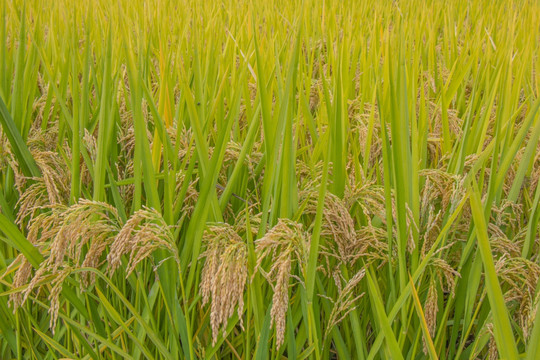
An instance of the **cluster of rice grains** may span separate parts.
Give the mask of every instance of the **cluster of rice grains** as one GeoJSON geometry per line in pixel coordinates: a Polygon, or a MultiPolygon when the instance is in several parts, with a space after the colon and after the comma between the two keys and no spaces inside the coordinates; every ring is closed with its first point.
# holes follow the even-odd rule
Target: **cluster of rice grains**
{"type": "Polygon", "coordinates": [[[301,3],[275,0],[232,1],[166,0],[93,2],[0,0],[0,359],[120,359],[252,359],[436,359],[533,359],[540,351],[540,207],[540,4],[532,0],[493,2],[486,0],[418,1],[305,0],[301,3]]]}
{"type": "MultiPolygon", "coordinates": [[[[23,289],[13,293],[10,298],[15,310],[23,304],[36,288],[38,292],[47,283],[45,279],[52,279],[49,297],[51,318],[50,322],[51,330],[54,331],[59,309],[59,297],[64,281],[75,269],[100,268],[106,262],[106,269],[111,276],[121,264],[123,255],[128,255],[126,277],[133,272],[137,264],[152,255],[156,249],[165,249],[179,263],[178,255],[170,228],[156,211],[149,209],[142,209],[136,212],[124,223],[119,217],[115,208],[109,204],[87,200],[82,200],[69,207],[52,205],[41,210],[46,210],[33,219],[28,231],[28,239],[47,257],[34,272],[26,257],[20,254],[12,266],[19,266],[14,276],[13,286],[17,289],[23,286],[23,289]]],[[[80,277],[80,288],[84,291],[95,282],[95,274],[83,271],[80,277]]]]}

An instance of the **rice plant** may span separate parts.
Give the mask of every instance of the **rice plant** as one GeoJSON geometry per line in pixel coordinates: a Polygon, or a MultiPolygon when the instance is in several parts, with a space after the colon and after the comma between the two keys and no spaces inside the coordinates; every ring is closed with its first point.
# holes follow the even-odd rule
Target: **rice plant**
{"type": "Polygon", "coordinates": [[[399,0],[365,1],[201,0],[91,1],[0,0],[0,359],[500,359],[540,359],[540,274],[539,208],[540,195],[540,4],[534,0],[399,0]]]}

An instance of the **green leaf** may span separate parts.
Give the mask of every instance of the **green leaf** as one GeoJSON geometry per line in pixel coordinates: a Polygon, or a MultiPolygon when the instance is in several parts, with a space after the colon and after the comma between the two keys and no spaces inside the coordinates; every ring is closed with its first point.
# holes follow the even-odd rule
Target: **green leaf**
{"type": "Polygon", "coordinates": [[[473,185],[469,192],[471,208],[474,220],[479,249],[484,267],[486,286],[493,319],[494,332],[497,348],[502,357],[506,359],[518,359],[518,353],[512,329],[503,295],[498,279],[491,249],[482,205],[479,191],[476,184],[473,179],[473,185]]]}
{"type": "Polygon", "coordinates": [[[5,104],[2,98],[0,96],[0,123],[10,143],[13,152],[23,173],[24,174],[29,177],[40,177],[41,173],[25,143],[5,104]]]}

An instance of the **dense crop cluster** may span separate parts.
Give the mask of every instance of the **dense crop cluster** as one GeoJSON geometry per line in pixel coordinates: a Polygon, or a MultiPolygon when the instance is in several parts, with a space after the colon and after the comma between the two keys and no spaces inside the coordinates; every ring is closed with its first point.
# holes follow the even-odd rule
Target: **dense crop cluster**
{"type": "Polygon", "coordinates": [[[202,0],[90,1],[0,0],[0,359],[387,359],[537,359],[540,352],[540,231],[540,5],[536,0],[494,1],[483,0],[369,1],[202,0]]]}

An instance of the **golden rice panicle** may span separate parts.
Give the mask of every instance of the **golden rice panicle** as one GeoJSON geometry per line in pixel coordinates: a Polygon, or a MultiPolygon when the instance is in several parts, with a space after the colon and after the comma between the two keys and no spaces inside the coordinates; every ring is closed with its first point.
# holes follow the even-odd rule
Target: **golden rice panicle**
{"type": "MultiPolygon", "coordinates": [[[[32,276],[32,272],[33,268],[24,255],[20,254],[15,260],[11,266],[20,265],[14,276],[12,287],[15,289],[27,285],[26,289],[14,293],[10,295],[10,302],[15,311],[18,307],[22,306],[34,288],[38,287],[38,283],[42,280],[47,272],[49,272],[49,266],[45,260],[32,276]]],[[[29,226],[28,238],[29,242],[41,248],[41,251],[48,249],[52,241],[56,236],[60,228],[60,215],[66,208],[62,206],[52,206],[49,210],[38,215],[29,226]]]]}
{"type": "Polygon", "coordinates": [[[66,211],[67,207],[60,205],[57,205],[44,208],[41,210],[47,210],[36,216],[28,226],[28,233],[27,237],[30,242],[34,244],[46,244],[55,238],[61,226],[63,213],[66,211]]]}
{"type": "Polygon", "coordinates": [[[24,190],[17,203],[18,208],[16,222],[21,227],[24,221],[28,216],[30,225],[34,218],[36,211],[49,204],[46,185],[42,178],[36,178],[33,183],[24,190]]]}
{"type": "Polygon", "coordinates": [[[143,208],[134,213],[133,215],[124,225],[113,240],[107,259],[108,263],[108,272],[111,276],[116,271],[121,264],[123,255],[129,254],[128,263],[126,269],[126,278],[130,275],[138,264],[145,259],[151,256],[154,251],[158,249],[165,249],[170,253],[177,263],[179,263],[179,258],[171,227],[156,210],[148,208],[143,208]]]}
{"type": "Polygon", "coordinates": [[[237,215],[234,221],[234,228],[236,232],[240,235],[246,235],[248,230],[248,224],[247,222],[249,217],[249,229],[251,232],[251,234],[254,238],[257,234],[261,225],[262,217],[262,213],[252,213],[252,209],[256,209],[257,204],[254,204],[241,210],[237,215]],[[247,216],[248,212],[249,216],[247,216]]]}
{"type": "Polygon", "coordinates": [[[23,176],[17,169],[19,164],[13,160],[10,164],[16,175],[16,187],[21,195],[17,203],[18,208],[17,215],[17,224],[22,225],[24,219],[30,216],[28,223],[31,224],[36,211],[43,207],[50,207],[58,205],[67,205],[69,198],[71,181],[75,181],[71,175],[70,169],[62,153],[69,158],[72,151],[65,140],[63,145],[58,143],[58,133],[59,129],[58,122],[54,122],[46,128],[41,128],[41,120],[37,120],[31,126],[27,141],[32,157],[40,171],[41,176],[37,178],[30,178],[23,176]],[[28,180],[32,180],[31,184],[25,188],[28,180]],[[61,153],[57,150],[61,147],[61,153]]]}
{"type": "Polygon", "coordinates": [[[5,170],[9,165],[9,161],[12,156],[10,145],[9,141],[2,128],[0,128],[0,171],[5,171],[5,170]]]}
{"type": "Polygon", "coordinates": [[[272,300],[271,317],[271,326],[276,325],[276,342],[277,346],[283,344],[286,325],[286,314],[289,304],[289,283],[290,277],[300,278],[292,274],[294,264],[299,266],[302,271],[306,266],[309,253],[309,243],[308,238],[303,229],[301,224],[295,222],[287,219],[278,219],[278,223],[260,239],[256,241],[257,262],[256,269],[261,272],[273,287],[274,291],[272,300]],[[262,268],[262,261],[268,258],[271,258],[271,269],[266,273],[262,268]]]}
{"type": "MultiPolygon", "coordinates": [[[[121,223],[116,209],[109,204],[82,199],[78,203],[73,205],[60,215],[60,226],[56,235],[52,241],[50,255],[47,261],[47,267],[48,265],[53,273],[64,264],[66,254],[69,260],[73,265],[80,266],[82,250],[86,244],[99,243],[105,242],[107,245],[111,242],[113,237],[117,233],[121,223]]],[[[94,249],[89,255],[92,257],[99,257],[101,253],[96,254],[94,249]]],[[[89,258],[87,261],[95,265],[96,261],[89,258]]]]}
{"type": "Polygon", "coordinates": [[[389,254],[389,248],[387,238],[388,238],[386,228],[381,228],[374,226],[370,220],[368,220],[368,225],[360,227],[356,232],[356,236],[352,245],[351,246],[351,261],[355,262],[358,258],[363,257],[366,263],[377,262],[379,267],[383,265],[389,260],[388,252],[389,254]]]}
{"type": "Polygon", "coordinates": [[[540,301],[540,292],[539,292],[534,299],[532,303],[529,311],[525,319],[525,326],[523,326],[524,335],[527,340],[531,335],[531,331],[529,331],[533,328],[534,322],[535,322],[540,301]]]}
{"type": "Polygon", "coordinates": [[[348,314],[356,308],[356,303],[363,295],[363,293],[359,294],[355,292],[356,288],[365,275],[365,269],[363,268],[354,275],[346,284],[342,289],[341,284],[341,280],[339,276],[335,279],[339,293],[337,299],[334,301],[330,299],[334,304],[328,320],[328,324],[325,331],[324,339],[326,339],[333,328],[346,318],[348,314]]]}
{"type": "Polygon", "coordinates": [[[122,261],[121,257],[125,254],[131,252],[133,245],[132,237],[133,233],[145,219],[144,217],[135,213],[124,225],[116,236],[111,246],[110,251],[107,257],[109,275],[112,275],[120,266],[122,261]]]}
{"type": "Polygon", "coordinates": [[[244,303],[244,294],[247,278],[247,245],[237,233],[231,225],[225,223],[211,226],[204,232],[203,240],[206,245],[206,251],[200,256],[206,260],[202,269],[200,291],[203,300],[202,305],[206,305],[211,300],[211,307],[210,320],[212,332],[213,345],[217,342],[220,326],[225,333],[228,320],[233,314],[236,306],[241,328],[244,303]]]}
{"type": "Polygon", "coordinates": [[[65,279],[71,274],[72,270],[71,268],[67,267],[58,272],[56,276],[52,282],[52,287],[48,299],[50,303],[49,313],[51,317],[49,327],[54,335],[60,307],[60,297],[65,279]]]}
{"type": "Polygon", "coordinates": [[[508,291],[503,295],[508,307],[515,307],[514,317],[521,328],[526,339],[529,335],[532,328],[531,315],[535,313],[538,299],[538,295],[536,291],[540,274],[540,266],[534,262],[521,257],[521,256],[510,258],[503,254],[495,265],[498,276],[502,283],[508,284],[508,291]]]}
{"type": "MultiPolygon", "coordinates": [[[[425,317],[429,334],[432,339],[435,335],[436,329],[436,323],[438,310],[438,294],[435,280],[435,277],[432,277],[430,283],[426,300],[424,308],[425,317]]],[[[425,338],[423,338],[423,350],[424,354],[428,355],[428,351],[427,344],[425,338]]]]}
{"type": "MultiPolygon", "coordinates": [[[[356,231],[354,227],[354,222],[350,214],[343,201],[338,197],[331,193],[327,193],[324,200],[323,217],[323,221],[321,235],[332,239],[335,252],[335,256],[339,257],[342,262],[351,262],[355,256],[351,248],[354,243],[356,235],[356,231]]],[[[304,213],[315,215],[317,211],[318,192],[314,191],[305,191],[300,194],[301,203],[306,202],[304,213]]]]}
{"type": "Polygon", "coordinates": [[[289,280],[291,269],[291,258],[287,256],[282,259],[279,259],[277,263],[279,265],[276,269],[275,283],[274,288],[274,294],[272,298],[271,319],[271,326],[275,324],[276,338],[276,342],[277,346],[283,345],[286,326],[286,315],[289,304],[289,280]]]}
{"type": "Polygon", "coordinates": [[[22,181],[32,180],[32,183],[24,189],[24,186],[17,186],[21,195],[17,203],[18,208],[16,221],[19,226],[22,226],[24,220],[29,216],[29,223],[31,223],[35,215],[36,211],[43,207],[65,204],[68,203],[70,189],[70,174],[63,160],[58,153],[51,151],[41,151],[35,150],[31,152],[40,170],[42,176],[37,178],[24,178],[22,181]]]}
{"type": "Polygon", "coordinates": [[[488,354],[487,358],[490,360],[495,360],[499,359],[499,353],[498,351],[494,333],[493,323],[491,322],[486,325],[486,330],[489,335],[488,354]]]}
{"type": "Polygon", "coordinates": [[[190,178],[186,179],[185,176],[186,175],[183,171],[179,171],[176,176],[176,184],[175,193],[181,193],[185,184],[187,187],[185,190],[185,194],[183,198],[175,197],[174,207],[181,207],[183,213],[187,214],[189,217],[193,213],[199,194],[196,188],[199,178],[192,179],[190,178]],[[188,185],[184,183],[184,181],[189,181],[188,185]],[[177,203],[182,200],[182,205],[177,203]]]}
{"type": "Polygon", "coordinates": [[[384,220],[386,216],[386,200],[383,186],[378,185],[371,181],[365,180],[361,186],[358,186],[353,183],[348,187],[346,189],[343,201],[347,209],[351,209],[355,206],[358,206],[366,217],[371,219],[376,216],[384,220]]]}
{"type": "MultiPolygon", "coordinates": [[[[43,209],[49,210],[38,215],[29,228],[28,238],[31,243],[39,246],[42,252],[48,253],[48,257],[41,264],[30,281],[32,267],[25,258],[20,255],[20,266],[15,274],[13,286],[16,288],[28,284],[27,288],[21,293],[14,293],[9,297],[15,309],[23,304],[34,289],[40,290],[43,285],[39,285],[45,277],[51,275],[61,279],[72,266],[97,267],[102,254],[119,228],[120,222],[116,209],[108,204],[82,199],[78,203],[66,208],[61,204],[43,209]],[[82,250],[89,243],[89,249],[83,261],[81,261],[82,250]]],[[[81,288],[89,285],[88,274],[83,271],[81,279],[81,288]]],[[[61,283],[53,281],[53,290],[55,290],[54,285],[61,288],[61,283]]],[[[60,289],[56,295],[51,295],[52,300],[58,299],[60,289]]],[[[94,276],[90,276],[91,282],[93,282],[94,276]]],[[[50,322],[53,327],[56,320],[50,322]]]]}
{"type": "MultiPolygon", "coordinates": [[[[433,270],[434,274],[443,288],[443,290],[449,292],[452,297],[454,296],[455,292],[456,282],[456,278],[461,277],[460,273],[456,270],[446,261],[441,258],[437,258],[433,257],[429,262],[429,267],[433,270]]],[[[442,252],[445,248],[449,247],[454,244],[450,244],[438,250],[437,252],[442,252]]]]}
{"type": "Polygon", "coordinates": [[[443,212],[440,210],[434,215],[434,208],[430,207],[428,211],[426,216],[420,221],[423,221],[421,230],[422,238],[421,256],[424,257],[428,251],[429,251],[439,235],[443,216],[443,212]]]}
{"type": "Polygon", "coordinates": [[[42,177],[46,187],[50,205],[59,204],[66,204],[69,198],[70,188],[70,180],[71,178],[69,170],[66,165],[65,162],[57,152],[49,151],[37,151],[32,154],[37,164],[41,171],[42,177]]]}
{"type": "Polygon", "coordinates": [[[48,270],[46,267],[39,267],[41,268],[37,269],[34,275],[28,284],[27,288],[22,292],[22,300],[21,305],[24,304],[34,289],[38,288],[38,293],[41,288],[42,287],[37,285],[43,280],[44,280],[46,274],[48,270]]]}
{"type": "Polygon", "coordinates": [[[421,205],[421,212],[423,216],[427,215],[429,208],[435,205],[440,204],[441,209],[452,211],[453,209],[466,194],[466,190],[463,186],[463,177],[450,173],[438,168],[433,169],[424,169],[419,171],[419,175],[425,178],[425,184],[420,195],[421,205]]]}
{"type": "MultiPolygon", "coordinates": [[[[18,268],[15,273],[12,284],[13,289],[16,289],[22,286],[27,284],[32,274],[33,267],[32,266],[23,254],[19,254],[17,257],[7,270],[9,270],[13,267],[18,264],[18,268]]],[[[23,305],[23,294],[20,292],[15,292],[9,295],[9,301],[14,309],[14,311],[18,308],[23,305]]]]}

